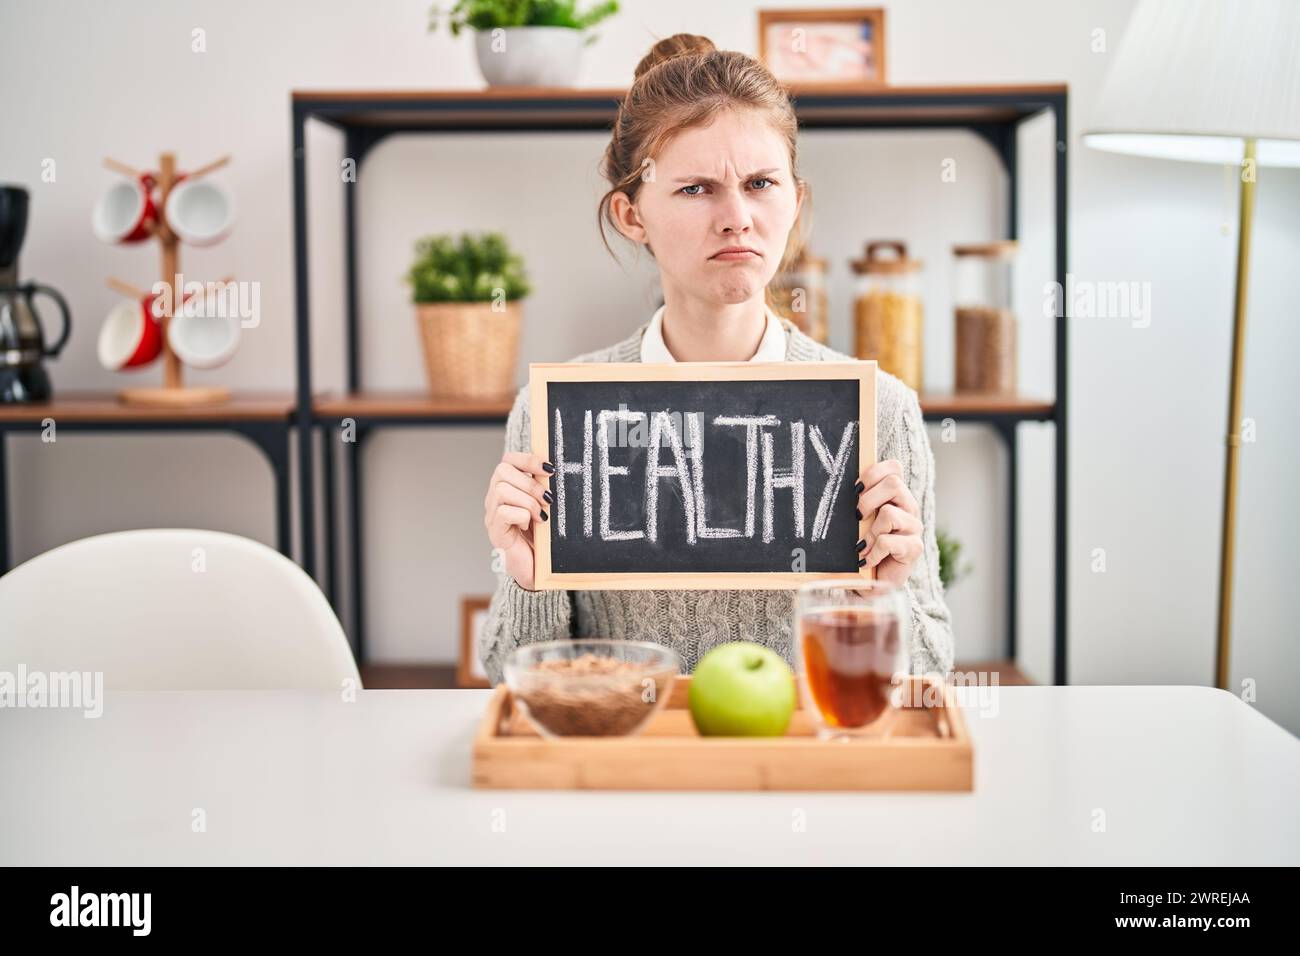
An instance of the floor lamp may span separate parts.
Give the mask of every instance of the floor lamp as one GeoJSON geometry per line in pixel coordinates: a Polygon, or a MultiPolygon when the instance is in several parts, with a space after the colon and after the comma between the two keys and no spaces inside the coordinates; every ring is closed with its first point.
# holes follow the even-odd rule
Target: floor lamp
{"type": "Polygon", "coordinates": [[[1300,166],[1300,3],[1295,0],[1141,0],[1109,65],[1093,119],[1083,139],[1089,147],[1156,158],[1199,161],[1240,167],[1240,194],[1219,591],[1216,685],[1226,689],[1229,677],[1238,452],[1240,437],[1248,266],[1257,169],[1270,166],[1300,166]]]}

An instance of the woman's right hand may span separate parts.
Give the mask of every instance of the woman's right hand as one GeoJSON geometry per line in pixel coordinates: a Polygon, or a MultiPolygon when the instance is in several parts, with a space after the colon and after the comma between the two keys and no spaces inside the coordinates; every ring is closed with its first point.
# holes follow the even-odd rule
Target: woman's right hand
{"type": "Polygon", "coordinates": [[[533,521],[549,519],[548,510],[554,498],[544,483],[550,478],[543,459],[530,453],[506,452],[492,474],[485,502],[485,523],[491,545],[504,553],[506,570],[523,589],[534,590],[534,568],[533,521]]]}

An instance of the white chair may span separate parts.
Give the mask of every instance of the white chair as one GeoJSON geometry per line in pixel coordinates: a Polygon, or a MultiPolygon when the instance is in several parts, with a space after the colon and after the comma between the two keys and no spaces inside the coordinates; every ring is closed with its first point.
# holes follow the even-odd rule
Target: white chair
{"type": "Polygon", "coordinates": [[[0,577],[0,670],[14,671],[21,664],[30,672],[102,672],[105,689],[134,690],[244,689],[342,689],[344,680],[360,681],[354,658],[338,619],[314,581],[292,561],[267,546],[239,536],[209,530],[149,529],[104,534],[74,541],[33,558],[0,577]]]}

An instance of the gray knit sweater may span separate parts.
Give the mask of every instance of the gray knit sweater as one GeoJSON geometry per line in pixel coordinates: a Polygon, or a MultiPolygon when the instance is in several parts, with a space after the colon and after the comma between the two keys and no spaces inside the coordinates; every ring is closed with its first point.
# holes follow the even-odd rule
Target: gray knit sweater
{"type": "MultiPolygon", "coordinates": [[[[501,682],[504,659],[519,645],[575,637],[596,637],[656,642],[671,647],[682,659],[684,672],[691,673],[702,654],[718,644],[745,639],[773,649],[794,668],[792,636],[794,590],[526,590],[502,570],[479,641],[478,654],[493,685],[501,682]]],[[[954,641],[940,577],[935,530],[934,460],[915,391],[882,370],[877,375],[877,451],[880,459],[899,459],[909,487],[922,511],[924,549],[907,582],[912,618],[911,670],[915,673],[948,673],[952,666],[954,641]]],[[[826,348],[783,319],[787,337],[786,361],[847,361],[853,358],[826,348]]],[[[506,425],[506,451],[531,450],[528,385],[518,393],[506,425]]],[[[612,347],[578,356],[572,362],[638,362],[645,322],[631,336],[612,347]]]]}

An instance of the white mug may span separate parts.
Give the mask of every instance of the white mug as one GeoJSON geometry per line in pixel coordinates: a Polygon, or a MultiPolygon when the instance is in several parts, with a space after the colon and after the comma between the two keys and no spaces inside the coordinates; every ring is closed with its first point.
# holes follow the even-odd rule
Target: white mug
{"type": "Polygon", "coordinates": [[[202,296],[195,296],[177,309],[167,326],[168,344],[180,360],[188,366],[203,369],[215,368],[229,361],[239,345],[241,334],[241,318],[238,312],[229,309],[218,290],[202,296]]]}
{"type": "Polygon", "coordinates": [[[164,211],[165,220],[174,234],[185,243],[197,246],[213,245],[224,238],[233,226],[234,216],[233,198],[224,188],[206,179],[184,180],[174,185],[168,195],[164,211]]]}
{"type": "Polygon", "coordinates": [[[95,205],[92,216],[92,228],[97,238],[108,243],[136,243],[149,238],[157,218],[157,212],[152,194],[155,184],[152,174],[143,174],[137,178],[119,180],[104,193],[95,205]]]}

